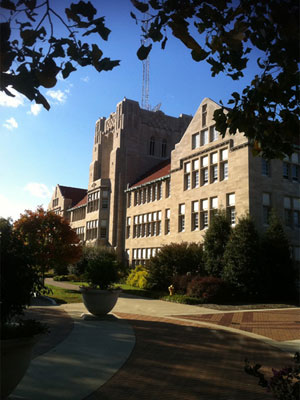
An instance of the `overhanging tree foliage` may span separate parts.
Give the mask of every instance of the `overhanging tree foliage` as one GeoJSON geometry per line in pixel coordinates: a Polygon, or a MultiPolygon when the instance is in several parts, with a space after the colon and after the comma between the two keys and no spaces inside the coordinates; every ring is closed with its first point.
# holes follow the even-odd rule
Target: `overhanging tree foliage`
{"type": "MultiPolygon", "coordinates": [[[[261,71],[241,93],[234,92],[228,103],[234,106],[230,109],[223,107],[215,112],[216,129],[224,136],[227,128],[232,135],[238,131],[243,132],[252,145],[254,154],[259,154],[268,158],[282,158],[284,154],[291,154],[294,143],[298,141],[299,127],[299,100],[298,96],[299,74],[299,0],[260,0],[256,1],[242,0],[235,1],[229,0],[147,0],[145,3],[137,0],[131,0],[132,4],[144,15],[138,18],[132,13],[134,19],[141,22],[142,35],[153,42],[161,42],[161,48],[165,48],[169,32],[183,43],[191,52],[192,58],[197,62],[205,60],[210,64],[212,77],[222,72],[235,80],[242,77],[250,57],[257,56],[257,63],[261,71]],[[143,23],[148,20],[148,31],[143,23]]],[[[146,59],[152,47],[152,43],[148,46],[141,46],[137,54],[140,59],[146,59]]]]}
{"type": "Polygon", "coordinates": [[[0,64],[0,89],[10,96],[14,96],[11,87],[31,100],[43,105],[49,111],[50,106],[46,98],[41,94],[40,87],[51,88],[57,84],[57,74],[61,71],[63,78],[67,78],[79,66],[93,66],[98,72],[112,70],[120,62],[103,56],[103,53],[96,43],[90,44],[82,41],[87,36],[95,34],[103,40],[107,41],[110,31],[105,25],[103,16],[96,16],[97,11],[89,1],[80,1],[76,4],[70,2],[70,7],[65,9],[65,15],[61,16],[55,9],[55,1],[47,0],[1,0],[1,18],[5,17],[6,21],[0,24],[1,51],[0,64]],[[57,21],[64,30],[64,36],[58,38],[54,28],[57,21]]]}

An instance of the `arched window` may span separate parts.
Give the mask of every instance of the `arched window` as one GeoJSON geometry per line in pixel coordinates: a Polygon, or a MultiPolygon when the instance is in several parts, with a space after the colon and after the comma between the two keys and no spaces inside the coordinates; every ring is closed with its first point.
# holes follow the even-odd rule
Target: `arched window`
{"type": "Polygon", "coordinates": [[[149,153],[150,155],[154,155],[155,153],[155,138],[152,136],[150,139],[150,146],[149,153]]]}
{"type": "Polygon", "coordinates": [[[161,153],[161,157],[165,158],[166,157],[167,149],[167,141],[168,140],[164,139],[162,141],[161,153]]]}

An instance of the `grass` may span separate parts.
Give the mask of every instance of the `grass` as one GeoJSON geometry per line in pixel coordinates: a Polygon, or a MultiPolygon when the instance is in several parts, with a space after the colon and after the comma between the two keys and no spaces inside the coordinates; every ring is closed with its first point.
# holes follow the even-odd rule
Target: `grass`
{"type": "Polygon", "coordinates": [[[50,285],[46,285],[47,288],[51,290],[51,292],[47,294],[47,296],[55,300],[58,304],[75,303],[81,303],[82,301],[82,297],[80,293],[74,290],[60,288],[55,286],[50,285]]]}
{"type": "MultiPolygon", "coordinates": [[[[114,284],[115,287],[120,287],[124,293],[137,296],[185,304],[202,306],[208,308],[226,311],[244,309],[267,309],[286,308],[297,307],[297,304],[287,303],[248,303],[216,304],[205,304],[203,299],[190,297],[189,296],[176,294],[170,297],[167,292],[161,292],[150,290],[142,289],[123,283],[114,284]]],[[[81,294],[76,291],[61,288],[49,285],[46,285],[54,292],[47,296],[54,299],[58,304],[82,302],[81,294]]],[[[81,281],[82,282],[68,281],[66,282],[78,286],[84,286],[88,283],[81,281]]]]}

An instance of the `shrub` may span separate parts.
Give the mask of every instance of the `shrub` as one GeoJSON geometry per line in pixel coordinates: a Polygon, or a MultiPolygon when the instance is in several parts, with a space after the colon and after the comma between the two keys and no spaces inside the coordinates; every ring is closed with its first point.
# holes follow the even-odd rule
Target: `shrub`
{"type": "Polygon", "coordinates": [[[268,379],[267,380],[265,376],[260,370],[261,366],[262,365],[258,364],[251,366],[248,360],[245,360],[245,364],[244,371],[248,374],[257,378],[258,378],[258,384],[262,387],[266,388],[268,392],[271,392],[275,399],[282,400],[298,400],[300,396],[300,353],[296,351],[294,358],[295,365],[282,368],[281,370],[272,369],[273,376],[268,379]]]}
{"type": "Polygon", "coordinates": [[[221,210],[216,213],[213,217],[211,222],[208,228],[205,233],[203,245],[204,249],[204,255],[205,269],[208,275],[212,276],[221,277],[224,266],[224,254],[227,243],[232,229],[229,221],[225,213],[225,211],[221,210]]]}
{"type": "Polygon", "coordinates": [[[268,228],[262,237],[261,246],[262,273],[261,276],[261,293],[269,300],[278,300],[293,299],[295,296],[296,287],[295,286],[295,273],[290,252],[290,245],[281,223],[274,211],[272,211],[269,222],[268,228]]]}
{"type": "Polygon", "coordinates": [[[183,242],[181,243],[173,243],[163,246],[157,254],[149,260],[147,267],[149,274],[149,287],[152,288],[166,290],[171,283],[174,275],[183,275],[189,272],[193,274],[199,273],[203,273],[204,269],[203,260],[203,254],[202,245],[195,243],[191,243],[183,242]]]}
{"type": "Polygon", "coordinates": [[[95,287],[99,287],[102,289],[107,289],[110,285],[118,280],[118,270],[119,266],[117,260],[116,253],[112,249],[105,247],[94,247],[92,248],[86,248],[84,254],[86,264],[85,269],[83,276],[90,286],[95,287]]]}
{"type": "Polygon", "coordinates": [[[261,271],[260,264],[260,243],[258,233],[253,222],[249,216],[245,216],[240,218],[237,225],[233,229],[226,247],[224,255],[224,268],[222,278],[231,285],[235,292],[241,299],[252,298],[259,293],[259,285],[261,271]]]}
{"type": "Polygon", "coordinates": [[[57,265],[53,267],[54,274],[57,275],[67,275],[68,273],[68,265],[64,264],[60,265],[57,265]]]}
{"type": "Polygon", "coordinates": [[[223,280],[219,278],[210,276],[206,277],[197,276],[192,279],[188,285],[187,290],[187,296],[202,298],[206,302],[218,301],[225,300],[227,296],[227,286],[223,280]]]}
{"type": "Polygon", "coordinates": [[[70,280],[68,275],[55,275],[53,278],[54,281],[68,281],[70,280]]]}
{"type": "Polygon", "coordinates": [[[174,286],[175,294],[186,294],[188,285],[192,278],[192,275],[188,273],[189,274],[181,275],[174,275],[172,279],[172,285],[174,286]]]}
{"type": "Polygon", "coordinates": [[[142,265],[138,265],[131,271],[126,281],[127,284],[141,289],[146,289],[148,284],[147,277],[148,279],[149,274],[146,268],[142,265]]]}
{"type": "Polygon", "coordinates": [[[34,264],[34,260],[28,250],[28,248],[17,236],[14,231],[10,220],[0,218],[0,237],[1,243],[0,250],[1,288],[0,292],[1,316],[1,338],[16,337],[22,336],[25,329],[29,335],[45,331],[45,327],[38,323],[22,321],[19,319],[27,305],[29,305],[31,297],[34,293],[40,294],[43,289],[38,272],[34,264]]]}

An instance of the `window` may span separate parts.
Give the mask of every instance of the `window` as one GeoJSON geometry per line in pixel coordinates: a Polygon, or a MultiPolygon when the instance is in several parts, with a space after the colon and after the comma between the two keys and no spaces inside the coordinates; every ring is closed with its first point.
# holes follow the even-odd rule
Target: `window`
{"type": "Polygon", "coordinates": [[[291,228],[295,229],[299,229],[300,227],[300,199],[298,198],[284,197],[284,211],[285,225],[291,228]]]}
{"type": "Polygon", "coordinates": [[[185,204],[180,204],[179,207],[179,211],[178,228],[179,232],[183,232],[185,229],[185,204]]]}
{"type": "Polygon", "coordinates": [[[299,182],[300,154],[296,153],[293,153],[291,157],[286,156],[283,163],[283,178],[289,180],[293,182],[299,182]]]}
{"type": "Polygon", "coordinates": [[[190,167],[190,162],[184,164],[184,190],[188,190],[191,188],[191,184],[190,167]]]}
{"type": "Polygon", "coordinates": [[[192,149],[194,149],[200,147],[200,135],[201,134],[197,133],[193,135],[192,136],[192,149]]]}
{"type": "Polygon", "coordinates": [[[219,153],[215,152],[210,155],[211,163],[211,183],[217,182],[218,180],[218,164],[217,166],[218,160],[218,154],[219,153]]]}
{"type": "Polygon", "coordinates": [[[170,179],[167,179],[165,185],[165,196],[167,199],[170,195],[170,179]]]}
{"type": "Polygon", "coordinates": [[[192,161],[192,187],[195,188],[199,187],[199,159],[197,159],[192,161]]]}
{"type": "Polygon", "coordinates": [[[208,167],[207,169],[208,163],[208,156],[205,156],[201,158],[201,186],[208,184],[208,167]]]}
{"type": "Polygon", "coordinates": [[[202,106],[202,127],[206,126],[207,112],[207,104],[206,104],[202,106]]]}
{"type": "Polygon", "coordinates": [[[299,166],[297,165],[292,165],[292,181],[297,182],[299,181],[299,166]]]}
{"type": "Polygon", "coordinates": [[[153,186],[153,201],[157,200],[157,186],[155,183],[153,186]]]}
{"type": "Polygon", "coordinates": [[[199,228],[199,202],[197,201],[193,201],[192,204],[192,211],[191,226],[192,230],[198,230],[199,228]]]}
{"type": "Polygon", "coordinates": [[[93,221],[88,221],[86,224],[86,239],[89,240],[95,239],[97,238],[98,230],[98,220],[91,220],[93,221]]]}
{"type": "Polygon", "coordinates": [[[213,217],[216,213],[218,208],[218,197],[212,197],[210,200],[210,219],[211,221],[213,217]]]}
{"type": "Polygon", "coordinates": [[[289,179],[290,177],[290,164],[289,164],[285,162],[283,162],[283,178],[285,179],[289,179]]]}
{"type": "Polygon", "coordinates": [[[170,233],[170,209],[166,209],[165,212],[165,233],[166,235],[170,233]]]}
{"type": "Polygon", "coordinates": [[[210,142],[214,142],[214,141],[218,140],[218,133],[215,128],[215,126],[211,126],[213,127],[210,127],[210,142]]]}
{"type": "Polygon", "coordinates": [[[127,217],[126,232],[126,238],[129,238],[130,236],[130,231],[131,221],[131,217],[127,217]]]}
{"type": "Polygon", "coordinates": [[[107,233],[107,220],[101,220],[100,223],[100,238],[105,239],[106,239],[107,233]]]}
{"type": "Polygon", "coordinates": [[[200,219],[200,229],[202,230],[207,228],[208,226],[208,200],[206,199],[202,199],[200,203],[201,204],[200,219]]]}
{"type": "Polygon", "coordinates": [[[270,174],[270,161],[263,158],[261,160],[261,169],[262,169],[261,171],[263,176],[268,176],[269,178],[270,174]]]}
{"type": "Polygon", "coordinates": [[[208,184],[208,168],[202,168],[201,173],[201,184],[202,186],[208,184]]]}
{"type": "Polygon", "coordinates": [[[263,223],[263,224],[268,225],[269,223],[270,214],[271,210],[271,197],[269,193],[263,193],[262,196],[262,202],[263,210],[262,208],[263,217],[262,215],[263,223]]]}
{"type": "Polygon", "coordinates": [[[157,200],[160,200],[162,197],[162,183],[160,183],[162,182],[158,183],[157,188],[158,188],[157,191],[158,189],[157,196],[157,200]]]}
{"type": "Polygon", "coordinates": [[[55,207],[59,204],[58,203],[59,199],[57,198],[53,200],[52,206],[55,207]]]}
{"type": "Polygon", "coordinates": [[[233,193],[229,194],[227,194],[227,206],[226,213],[231,225],[235,225],[236,221],[235,206],[235,194],[233,193]]]}
{"type": "Polygon", "coordinates": [[[104,209],[108,208],[108,192],[107,190],[103,190],[102,193],[102,201],[101,205],[102,209],[104,209]]]}
{"type": "Polygon", "coordinates": [[[223,149],[222,151],[221,149],[220,155],[221,157],[221,161],[224,161],[228,159],[228,149],[223,149]]]}
{"type": "Polygon", "coordinates": [[[155,139],[153,136],[150,138],[150,142],[149,155],[154,155],[155,153],[155,139]]]}
{"type": "Polygon", "coordinates": [[[228,162],[227,161],[220,164],[221,170],[221,180],[225,180],[228,179],[228,162]]]}
{"type": "Polygon", "coordinates": [[[161,153],[161,157],[165,158],[167,153],[167,141],[168,140],[164,139],[162,141],[161,153]]]}
{"type": "Polygon", "coordinates": [[[87,210],[88,213],[91,212],[97,211],[99,208],[99,191],[92,193],[88,195],[88,199],[87,210]]]}
{"type": "Polygon", "coordinates": [[[127,195],[127,206],[128,208],[131,207],[131,192],[128,192],[127,195]]]}
{"type": "Polygon", "coordinates": [[[201,146],[208,144],[208,129],[204,129],[206,130],[201,131],[201,146]]]}
{"type": "Polygon", "coordinates": [[[79,228],[75,228],[75,231],[80,241],[84,241],[84,235],[85,227],[77,227],[79,228]]]}

